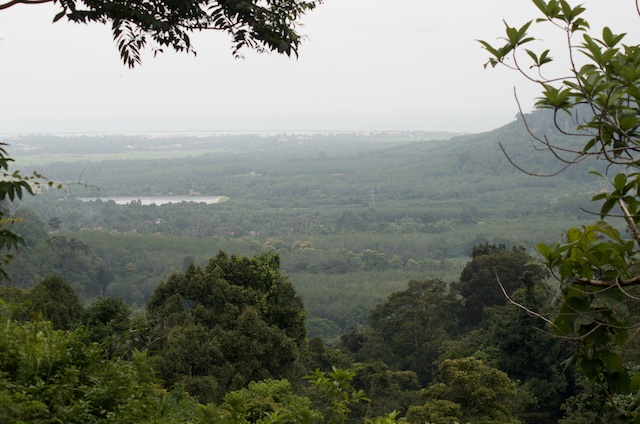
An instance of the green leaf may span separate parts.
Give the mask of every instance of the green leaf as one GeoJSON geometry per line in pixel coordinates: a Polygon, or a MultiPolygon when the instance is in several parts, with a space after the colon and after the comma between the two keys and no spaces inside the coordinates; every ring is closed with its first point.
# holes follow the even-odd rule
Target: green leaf
{"type": "Polygon", "coordinates": [[[616,344],[616,345],[621,346],[628,340],[629,334],[628,330],[624,328],[617,328],[619,329],[615,329],[614,336],[614,340],[616,344]]]}
{"type": "Polygon", "coordinates": [[[545,0],[532,0],[533,2],[538,8],[545,16],[550,17],[549,14],[549,9],[544,1],[545,0]]]}
{"type": "Polygon", "coordinates": [[[622,192],[623,191],[627,181],[627,176],[624,174],[620,173],[615,176],[613,183],[614,188],[618,191],[622,192]]]}
{"type": "Polygon", "coordinates": [[[554,60],[550,57],[549,56],[549,50],[545,50],[541,55],[540,57],[539,66],[543,65],[543,64],[552,62],[554,60]]]}
{"type": "Polygon", "coordinates": [[[605,367],[610,370],[615,371],[622,371],[623,369],[622,361],[618,355],[610,351],[604,351],[599,353],[595,356],[600,359],[605,367]]]}
{"type": "Polygon", "coordinates": [[[630,387],[631,391],[636,392],[640,390],[640,373],[636,374],[634,374],[631,378],[630,383],[630,387]]]}
{"type": "Polygon", "coordinates": [[[618,371],[611,374],[607,373],[605,375],[606,382],[610,389],[612,393],[617,394],[626,394],[630,393],[631,380],[627,373],[623,371],[618,371]]]}
{"type": "Polygon", "coordinates": [[[586,21],[582,18],[579,18],[575,19],[571,27],[571,31],[574,32],[578,31],[582,31],[590,28],[590,27],[587,21],[586,21]]]}
{"type": "Polygon", "coordinates": [[[600,218],[603,219],[611,210],[617,204],[618,200],[618,199],[614,198],[610,198],[605,202],[601,208],[600,214],[600,218]]]}
{"type": "Polygon", "coordinates": [[[531,20],[523,25],[519,30],[514,27],[509,27],[507,23],[505,22],[507,38],[511,47],[510,51],[514,47],[534,40],[532,37],[526,37],[526,33],[532,22],[531,20]]]}
{"type": "Polygon", "coordinates": [[[588,358],[581,358],[578,362],[578,366],[583,372],[587,378],[591,381],[595,380],[601,370],[602,366],[602,362],[597,358],[590,359],[588,358]]]}
{"type": "Polygon", "coordinates": [[[603,39],[604,45],[610,48],[611,48],[618,44],[626,34],[615,35],[612,32],[609,27],[604,27],[603,30],[603,39]]]}
{"type": "Polygon", "coordinates": [[[587,340],[592,343],[596,345],[601,345],[599,346],[605,345],[610,342],[610,338],[607,329],[603,326],[602,326],[591,332],[587,337],[587,340]]]}
{"type": "Polygon", "coordinates": [[[543,243],[538,243],[537,246],[536,245],[538,251],[543,257],[548,259],[551,253],[551,248],[545,244],[543,243]]]}

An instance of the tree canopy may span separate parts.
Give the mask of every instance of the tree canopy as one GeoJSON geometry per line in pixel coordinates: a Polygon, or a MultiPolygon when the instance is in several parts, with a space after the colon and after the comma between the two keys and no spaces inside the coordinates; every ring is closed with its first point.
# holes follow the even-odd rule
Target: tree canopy
{"type": "Polygon", "coordinates": [[[487,424],[520,424],[520,421],[513,417],[513,405],[517,392],[517,385],[503,372],[485,365],[482,361],[472,357],[454,360],[448,359],[443,361],[439,367],[438,382],[423,390],[422,394],[426,401],[424,405],[411,407],[407,415],[407,420],[411,423],[420,423],[427,422],[437,424],[445,424],[453,422],[469,422],[487,424]]]}
{"type": "Polygon", "coordinates": [[[184,273],[176,273],[156,288],[148,304],[147,308],[158,338],[158,368],[163,378],[170,384],[183,384],[192,395],[204,402],[219,398],[225,392],[242,388],[250,380],[287,377],[305,341],[304,312],[302,301],[296,296],[292,285],[279,271],[279,257],[272,253],[264,253],[252,258],[236,255],[230,257],[221,251],[204,269],[190,265],[184,273]]]}
{"type": "Polygon", "coordinates": [[[196,53],[190,39],[190,34],[198,31],[213,30],[220,31],[231,36],[233,54],[240,57],[242,49],[246,47],[260,52],[273,51],[289,55],[296,55],[302,38],[298,31],[299,21],[306,12],[315,8],[323,0],[177,0],[134,1],[126,0],[100,1],[89,0],[11,0],[0,3],[0,11],[21,4],[29,5],[52,2],[60,8],[54,18],[54,22],[66,17],[70,22],[110,24],[113,36],[123,62],[130,67],[141,63],[141,52],[149,43],[154,54],[160,53],[166,48],[179,52],[196,53]]]}
{"type": "Polygon", "coordinates": [[[482,319],[484,307],[505,304],[506,300],[499,286],[496,282],[496,274],[498,275],[506,291],[510,293],[523,285],[522,279],[528,271],[537,281],[545,277],[546,273],[542,267],[528,264],[531,258],[522,247],[515,247],[509,250],[503,245],[491,245],[485,244],[473,248],[472,259],[464,268],[461,274],[459,283],[454,286],[464,298],[464,307],[461,317],[462,324],[466,326],[478,325],[482,319]]]}

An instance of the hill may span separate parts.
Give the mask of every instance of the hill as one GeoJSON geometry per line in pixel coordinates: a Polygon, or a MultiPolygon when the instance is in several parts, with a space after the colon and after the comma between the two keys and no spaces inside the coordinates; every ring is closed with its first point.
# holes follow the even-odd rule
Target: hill
{"type": "MultiPolygon", "coordinates": [[[[502,127],[486,133],[433,140],[433,133],[374,133],[217,136],[146,141],[136,138],[115,139],[113,152],[77,158],[68,148],[57,161],[42,162],[36,169],[54,180],[66,183],[66,190],[43,193],[23,203],[38,216],[20,223],[31,247],[16,259],[10,269],[18,285],[31,286],[49,272],[62,273],[85,300],[103,294],[123,297],[132,304],[144,305],[152,289],[172,271],[180,270],[191,260],[202,263],[222,248],[231,253],[253,254],[270,249],[281,255],[283,269],[289,274],[312,314],[326,326],[319,332],[338,331],[363,322],[367,310],[413,278],[438,277],[455,280],[474,245],[487,242],[511,245],[561,240],[563,229],[593,218],[581,209],[604,183],[585,171],[599,164],[583,162],[552,178],[532,177],[513,167],[500,148],[502,144],[511,159],[532,173],[551,174],[559,170],[559,163],[549,152],[539,151],[520,118],[502,127]],[[190,189],[209,196],[224,195],[230,200],[214,205],[187,202],[159,206],[136,203],[120,206],[112,202],[81,202],[77,196],[153,196],[189,193],[190,189]],[[127,157],[127,146],[160,145],[174,147],[150,150],[154,157],[141,160],[141,148],[127,157]],[[72,239],[87,247],[73,250],[72,239]],[[117,152],[119,159],[108,157],[117,152]]],[[[548,114],[539,111],[527,117],[536,132],[552,128],[548,114]]],[[[39,138],[38,142],[46,149],[62,141],[69,146],[80,146],[83,139],[39,138]]],[[[554,142],[573,143],[551,131],[554,142]]],[[[103,139],[105,151],[112,141],[103,139]]]]}

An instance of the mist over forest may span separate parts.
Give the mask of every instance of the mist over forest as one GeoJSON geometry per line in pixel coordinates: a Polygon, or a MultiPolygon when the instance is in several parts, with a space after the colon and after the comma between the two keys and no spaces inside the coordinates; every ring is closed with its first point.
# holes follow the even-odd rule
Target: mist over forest
{"type": "MultiPolygon", "coordinates": [[[[376,416],[420,422],[448,423],[452,417],[471,418],[475,411],[465,398],[479,383],[501,407],[486,398],[478,400],[484,423],[569,423],[586,413],[572,402],[595,394],[595,389],[559,364],[571,355],[561,341],[533,330],[545,325],[507,302],[492,274],[497,270],[509,294],[543,310],[549,307],[549,273],[536,264],[535,244],[561,241],[567,228],[594,219],[588,203],[607,182],[585,170],[607,170],[596,161],[579,163],[551,178],[536,176],[558,172],[558,159],[538,147],[531,133],[543,132],[557,143],[576,143],[556,130],[549,112],[535,112],[512,122],[485,134],[385,132],[141,135],[31,135],[6,137],[11,153],[26,174],[35,170],[63,188],[46,188],[12,206],[12,228],[26,243],[5,267],[8,276],[0,293],[10,303],[28,302],[61,331],[79,332],[74,337],[106,347],[108,353],[130,359],[146,351],[163,388],[183,404],[166,415],[173,423],[196,418],[195,403],[208,404],[209,413],[227,416],[232,392],[254,397],[261,393],[308,397],[321,405],[316,413],[353,422],[376,416]],[[461,393],[438,392],[450,374],[464,369],[475,380],[461,393]],[[345,385],[344,410],[338,411],[323,383],[345,385]],[[315,370],[315,383],[304,385],[303,374],[315,370]],[[444,408],[444,400],[458,405],[452,410],[444,408]]],[[[299,413],[293,403],[285,407],[278,408],[299,413]]],[[[640,352],[634,343],[631,357],[640,352]]]]}
{"type": "MultiPolygon", "coordinates": [[[[451,134],[418,132],[364,133],[248,134],[202,136],[26,136],[10,141],[16,158],[28,172],[30,166],[65,188],[46,191],[21,203],[26,222],[40,220],[39,233],[25,234],[30,245],[39,248],[23,251],[9,267],[15,287],[28,287],[50,273],[60,273],[85,302],[102,295],[122,297],[132,304],[143,308],[155,286],[172,272],[181,270],[190,259],[201,265],[219,250],[252,255],[267,249],[279,254],[284,268],[311,311],[310,318],[327,320],[335,334],[366,323],[365,311],[414,278],[437,277],[454,281],[467,261],[474,246],[486,243],[511,246],[557,241],[569,222],[590,217],[580,209],[592,198],[595,177],[585,185],[582,166],[572,167],[554,179],[536,178],[522,173],[510,164],[498,144],[503,142],[512,160],[527,164],[531,172],[552,173],[558,165],[550,155],[535,150],[534,142],[519,119],[501,128],[485,134],[458,136],[451,134]],[[53,259],[49,238],[76,239],[90,247],[92,267],[72,278],[54,261],[40,259],[38,267],[31,264],[33,252],[42,251],[39,258],[53,259]],[[135,200],[122,207],[106,199],[119,196],[150,201],[181,196],[180,203],[144,205],[135,200]],[[114,276],[107,285],[88,282],[101,266],[114,276]],[[207,196],[221,196],[222,203],[208,205],[198,201],[207,196]],[[80,198],[99,200],[84,203],[80,198]]],[[[550,125],[541,112],[528,118],[532,125],[550,125]]]]}
{"type": "Polygon", "coordinates": [[[152,0],[148,1],[0,0],[0,56],[3,60],[0,145],[0,424],[640,424],[640,46],[635,39],[640,2],[571,4],[571,0],[493,1],[466,4],[409,0],[400,5],[362,0],[152,0]]]}

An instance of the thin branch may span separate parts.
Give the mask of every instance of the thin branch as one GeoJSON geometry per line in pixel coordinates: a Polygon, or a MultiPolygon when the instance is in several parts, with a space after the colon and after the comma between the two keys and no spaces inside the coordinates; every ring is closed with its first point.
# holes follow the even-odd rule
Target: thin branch
{"type": "MultiPolygon", "coordinates": [[[[546,138],[548,137],[541,138],[535,135],[529,126],[528,121],[527,121],[518,97],[516,88],[514,86],[514,96],[519,112],[528,134],[535,140],[544,146],[544,150],[548,150],[561,162],[573,164],[583,160],[585,156],[589,155],[591,154],[579,150],[563,148],[554,145],[546,138]],[[576,155],[575,159],[567,160],[558,155],[557,151],[569,153],[576,155]]],[[[591,134],[568,133],[562,130],[557,122],[557,110],[554,110],[554,125],[562,134],[574,137],[583,137],[591,134]]]]}
{"type": "Polygon", "coordinates": [[[54,0],[12,0],[7,3],[1,4],[0,5],[0,10],[3,10],[11,7],[17,4],[38,4],[45,3],[54,2],[54,0]]]}
{"type": "Polygon", "coordinates": [[[635,301],[639,301],[640,299],[639,297],[633,295],[624,289],[619,283],[619,278],[615,280],[618,288],[626,297],[635,301]]]}
{"type": "Polygon", "coordinates": [[[523,310],[528,314],[533,317],[539,318],[553,327],[559,331],[562,331],[559,327],[550,320],[542,315],[513,300],[508,294],[506,290],[501,282],[496,268],[494,266],[493,270],[498,284],[503,294],[508,302],[519,308],[523,310]]]}
{"type": "Polygon", "coordinates": [[[570,166],[574,163],[566,163],[561,169],[556,172],[549,174],[540,174],[531,172],[526,170],[513,162],[513,161],[506,151],[502,144],[503,143],[499,143],[500,148],[510,164],[523,173],[527,175],[541,177],[552,177],[560,174],[570,166]]]}
{"type": "Polygon", "coordinates": [[[573,283],[582,284],[600,287],[612,287],[616,286],[625,287],[640,285],[640,276],[638,276],[628,279],[623,279],[619,278],[614,281],[607,281],[595,279],[585,278],[577,278],[573,280],[573,283]]]}
{"type": "Polygon", "coordinates": [[[639,232],[632,215],[630,213],[625,203],[622,199],[618,199],[618,204],[622,211],[625,216],[625,220],[629,226],[637,243],[640,244],[640,232],[639,232]]]}
{"type": "MultiPolygon", "coordinates": [[[[533,139],[545,146],[545,149],[550,151],[556,158],[566,164],[561,169],[554,173],[548,174],[541,174],[529,172],[522,167],[516,164],[509,155],[503,145],[499,143],[500,148],[510,164],[520,171],[530,176],[549,177],[555,176],[561,173],[571,165],[582,161],[586,156],[583,152],[575,150],[558,148],[559,147],[554,146],[545,138],[543,139],[536,136],[531,129],[525,116],[517,94],[516,88],[514,86],[514,96],[518,109],[526,130],[533,139]],[[567,160],[559,156],[556,150],[568,152],[576,155],[575,159],[567,160]]],[[[572,134],[577,136],[579,134],[572,134]]]]}
{"type": "MultiPolygon", "coordinates": [[[[493,270],[496,277],[496,280],[504,296],[508,302],[524,311],[531,316],[542,320],[557,330],[558,332],[563,333],[563,331],[553,322],[544,316],[513,300],[509,295],[501,282],[496,268],[494,266],[493,270]]],[[[629,329],[628,325],[624,327],[610,325],[600,322],[594,321],[595,326],[586,333],[579,336],[565,336],[555,335],[556,338],[575,341],[583,340],[587,337],[592,334],[600,328],[604,326],[611,328],[620,328],[629,329]]],[[[575,310],[576,315],[587,316],[583,313],[575,310]]],[[[638,281],[640,284],[640,277],[638,277],[638,281]]],[[[635,328],[640,328],[639,326],[635,328]]]]}

